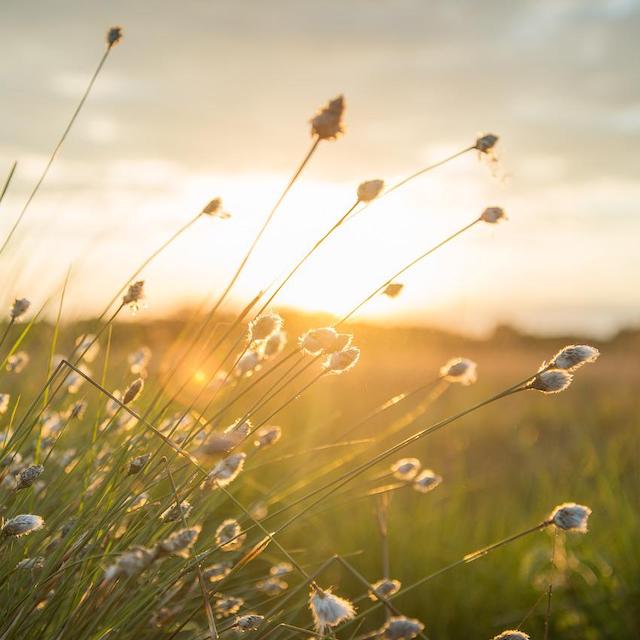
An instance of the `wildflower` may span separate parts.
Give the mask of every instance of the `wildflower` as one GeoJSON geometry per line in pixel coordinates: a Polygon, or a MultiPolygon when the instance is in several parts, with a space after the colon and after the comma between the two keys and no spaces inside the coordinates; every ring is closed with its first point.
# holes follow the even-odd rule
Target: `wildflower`
{"type": "Polygon", "coordinates": [[[516,630],[506,630],[493,638],[493,640],[530,640],[530,636],[523,632],[516,630]]]}
{"type": "Polygon", "coordinates": [[[415,458],[403,458],[392,464],[391,469],[393,476],[399,480],[410,481],[416,477],[421,468],[421,463],[419,459],[415,458]]]}
{"type": "Polygon", "coordinates": [[[372,584],[372,588],[368,598],[374,601],[378,599],[376,595],[387,598],[393,595],[399,591],[401,587],[401,583],[397,580],[393,579],[384,578],[372,584]]]}
{"type": "Polygon", "coordinates": [[[467,386],[477,381],[477,364],[471,360],[464,358],[454,358],[445,363],[440,370],[440,375],[446,380],[450,382],[457,383],[467,386]]]}
{"type": "Polygon", "coordinates": [[[244,603],[244,599],[232,596],[225,596],[225,597],[217,599],[215,603],[215,610],[218,618],[224,618],[237,613],[244,603]]]}
{"type": "Polygon", "coordinates": [[[265,358],[269,358],[274,356],[281,352],[285,347],[287,343],[287,336],[286,332],[280,330],[272,334],[265,342],[263,348],[263,353],[265,358]]]}
{"type": "Polygon", "coordinates": [[[507,218],[505,211],[499,207],[487,207],[481,214],[479,219],[484,222],[491,224],[496,224],[502,220],[506,220],[507,218]]]}
{"type": "Polygon", "coordinates": [[[222,209],[222,200],[220,197],[216,197],[207,204],[201,211],[201,215],[207,215],[211,217],[215,217],[221,219],[227,219],[232,216],[227,212],[222,209]]]}
{"type": "Polygon", "coordinates": [[[23,351],[19,351],[14,354],[10,355],[7,359],[6,368],[7,371],[18,374],[22,372],[29,362],[30,359],[28,354],[23,351]]]}
{"type": "Polygon", "coordinates": [[[18,474],[16,480],[16,491],[19,490],[30,487],[44,471],[44,467],[41,465],[31,465],[21,470],[18,474]]]}
{"type": "Polygon", "coordinates": [[[256,434],[256,439],[253,444],[257,448],[261,448],[275,444],[281,437],[281,428],[278,426],[265,426],[257,430],[256,434]]]}
{"type": "Polygon", "coordinates": [[[414,478],[413,483],[413,488],[420,493],[427,493],[437,487],[442,481],[442,477],[436,474],[430,469],[425,469],[414,478]]]}
{"type": "Polygon", "coordinates": [[[252,341],[263,341],[269,338],[273,334],[278,332],[282,328],[283,320],[278,314],[272,313],[268,313],[260,316],[250,323],[249,327],[250,337],[252,341]]]}
{"type": "Polygon", "coordinates": [[[269,571],[270,575],[275,577],[279,577],[287,574],[292,572],[293,567],[290,563],[286,562],[281,562],[276,565],[272,566],[269,571]]]}
{"type": "Polygon", "coordinates": [[[323,353],[327,354],[344,349],[350,344],[352,337],[350,334],[339,334],[331,327],[322,327],[324,328],[313,329],[306,332],[299,340],[301,348],[309,355],[319,355],[323,353]]]}
{"type": "Polygon", "coordinates": [[[158,543],[154,549],[158,556],[175,555],[187,558],[189,549],[194,545],[198,538],[201,528],[200,526],[196,526],[179,530],[173,533],[166,539],[158,543]]]}
{"type": "Polygon", "coordinates": [[[335,374],[341,374],[353,368],[359,360],[360,352],[359,348],[355,347],[348,347],[348,348],[329,354],[325,360],[323,366],[328,373],[335,374]]]}
{"type": "Polygon", "coordinates": [[[385,288],[382,293],[388,297],[393,298],[397,297],[401,292],[404,287],[404,285],[400,283],[389,283],[385,288]]]}
{"type": "Polygon", "coordinates": [[[242,533],[240,525],[235,519],[226,519],[217,527],[215,534],[215,539],[216,545],[220,547],[222,551],[228,552],[235,551],[241,548],[246,539],[246,534],[242,533]]]}
{"type": "Polygon", "coordinates": [[[567,389],[570,385],[573,379],[573,375],[564,370],[558,369],[542,370],[524,387],[527,389],[537,390],[547,394],[559,393],[567,389]]]}
{"type": "Polygon", "coordinates": [[[342,95],[332,100],[313,117],[311,121],[312,135],[317,135],[320,140],[334,140],[344,133],[344,128],[342,120],[345,107],[344,99],[342,95]]]}
{"type": "Polygon", "coordinates": [[[110,28],[108,32],[106,37],[108,48],[112,47],[119,43],[122,38],[122,28],[119,26],[115,26],[110,28]]]}
{"type": "Polygon", "coordinates": [[[379,179],[362,182],[357,189],[357,193],[358,201],[367,203],[372,201],[380,195],[384,187],[384,181],[379,179]]]}
{"type": "Polygon", "coordinates": [[[424,625],[417,619],[412,619],[402,616],[398,616],[389,618],[383,627],[379,631],[378,635],[385,640],[411,640],[421,633],[424,629],[424,625]]]}
{"type": "Polygon", "coordinates": [[[319,633],[323,634],[326,629],[334,627],[346,620],[352,619],[355,614],[355,610],[351,602],[332,593],[331,589],[323,590],[313,584],[310,594],[309,604],[313,617],[316,629],[319,633]]]}
{"type": "Polygon", "coordinates": [[[17,319],[27,312],[31,304],[29,300],[25,298],[20,299],[15,299],[10,311],[10,317],[12,321],[17,319]]]}
{"type": "Polygon", "coordinates": [[[234,626],[240,631],[243,632],[256,630],[264,620],[264,616],[256,614],[249,614],[235,618],[234,626]]]}
{"type": "Polygon", "coordinates": [[[80,353],[83,360],[90,363],[94,361],[100,350],[100,345],[94,334],[86,334],[88,335],[79,336],[75,342],[76,350],[80,353]]]}
{"type": "Polygon", "coordinates": [[[150,348],[143,346],[131,353],[127,357],[127,359],[131,374],[138,375],[145,373],[152,354],[150,348]]]}
{"type": "Polygon", "coordinates": [[[139,309],[141,300],[144,298],[144,281],[140,280],[131,284],[122,299],[122,305],[128,305],[134,312],[139,309]]]}
{"type": "Polygon", "coordinates": [[[7,537],[20,537],[31,533],[40,529],[44,526],[44,521],[41,516],[29,514],[20,514],[6,521],[0,529],[0,535],[7,537]]]}
{"type": "Polygon", "coordinates": [[[557,527],[564,530],[586,533],[588,529],[587,527],[588,519],[592,512],[590,508],[586,506],[573,503],[565,503],[556,507],[550,515],[549,520],[557,527]]]}
{"type": "Polygon", "coordinates": [[[142,390],[144,386],[144,380],[141,378],[137,378],[131,383],[124,393],[121,401],[124,406],[132,402],[138,397],[142,390]]]}
{"type": "Polygon", "coordinates": [[[204,483],[209,486],[216,485],[224,487],[230,484],[239,474],[243,469],[246,457],[246,454],[241,452],[228,456],[217,463],[209,473],[204,483]]]}
{"type": "Polygon", "coordinates": [[[104,580],[109,581],[121,576],[133,577],[139,574],[150,566],[156,558],[155,550],[151,550],[141,546],[136,546],[120,555],[114,564],[110,565],[105,571],[104,580]]]}
{"type": "Polygon", "coordinates": [[[41,556],[37,556],[32,558],[26,558],[18,562],[15,569],[39,570],[43,568],[45,562],[45,558],[41,556]]]}
{"type": "Polygon", "coordinates": [[[232,567],[232,563],[228,562],[220,562],[203,569],[203,576],[211,582],[217,582],[221,580],[227,576],[230,572],[232,567]]]}
{"type": "Polygon", "coordinates": [[[135,457],[130,461],[128,471],[128,475],[134,475],[140,473],[149,461],[152,455],[148,453],[141,455],[135,457]]]}
{"type": "Polygon", "coordinates": [[[553,358],[549,364],[550,368],[572,371],[576,370],[585,364],[594,362],[599,357],[600,353],[598,349],[587,345],[569,345],[560,350],[553,358]]]}
{"type": "Polygon", "coordinates": [[[10,394],[6,393],[0,393],[0,415],[5,414],[7,411],[9,407],[10,401],[10,394]]]}
{"type": "Polygon", "coordinates": [[[499,139],[498,135],[492,134],[485,134],[479,137],[478,137],[475,143],[474,148],[483,153],[487,153],[491,151],[495,146],[499,139]]]}
{"type": "Polygon", "coordinates": [[[242,377],[244,376],[249,377],[259,369],[260,361],[261,359],[260,354],[257,350],[249,349],[239,359],[235,366],[235,376],[242,377]]]}
{"type": "Polygon", "coordinates": [[[164,522],[171,522],[187,518],[190,514],[193,508],[189,502],[185,500],[177,504],[173,504],[160,514],[160,519],[164,522]]]}
{"type": "Polygon", "coordinates": [[[277,596],[288,588],[288,583],[277,577],[271,577],[264,580],[258,581],[255,587],[269,597],[273,597],[277,596]]]}

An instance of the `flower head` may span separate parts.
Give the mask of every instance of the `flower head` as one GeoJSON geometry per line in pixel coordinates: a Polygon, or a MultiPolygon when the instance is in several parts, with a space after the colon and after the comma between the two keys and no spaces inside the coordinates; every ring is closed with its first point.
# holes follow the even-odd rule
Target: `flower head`
{"type": "Polygon", "coordinates": [[[487,207],[481,214],[479,219],[484,222],[491,224],[495,224],[507,219],[505,211],[500,207],[487,207]]]}
{"type": "Polygon", "coordinates": [[[42,465],[31,465],[21,470],[18,474],[16,480],[16,490],[20,490],[32,486],[33,484],[45,469],[42,465]]]}
{"type": "Polygon", "coordinates": [[[135,457],[130,460],[128,470],[128,475],[134,475],[140,473],[144,468],[151,458],[151,454],[144,454],[135,457]]]}
{"type": "Polygon", "coordinates": [[[322,353],[331,353],[342,350],[350,344],[352,337],[350,334],[339,334],[333,327],[324,327],[310,330],[303,334],[299,340],[301,348],[309,355],[319,355],[322,353]]]}
{"type": "Polygon", "coordinates": [[[283,321],[279,315],[274,313],[268,313],[260,316],[250,323],[249,328],[251,341],[262,341],[266,340],[272,335],[280,331],[282,327],[283,321]]]}
{"type": "Polygon", "coordinates": [[[372,180],[366,181],[360,184],[357,189],[357,197],[359,201],[367,203],[372,201],[380,195],[384,187],[384,181],[379,179],[372,180]]]}
{"type": "Polygon", "coordinates": [[[418,619],[412,619],[402,616],[391,617],[379,631],[379,637],[385,640],[411,640],[424,630],[424,626],[418,619]]]}
{"type": "Polygon", "coordinates": [[[391,471],[394,477],[400,480],[409,481],[413,480],[417,475],[421,468],[421,463],[419,459],[415,458],[404,458],[397,461],[391,465],[391,471]]]}
{"type": "Polygon", "coordinates": [[[573,379],[573,375],[564,370],[559,369],[541,370],[524,388],[541,391],[546,394],[552,394],[561,392],[567,389],[570,385],[573,379]]]}
{"type": "Polygon", "coordinates": [[[107,582],[121,576],[132,577],[138,575],[152,564],[156,558],[155,550],[151,550],[141,546],[136,546],[119,556],[115,563],[111,565],[105,570],[104,578],[107,582]]]}
{"type": "Polygon", "coordinates": [[[236,628],[241,632],[252,631],[257,629],[264,620],[264,616],[256,614],[248,614],[236,618],[234,624],[235,628],[236,628]]]}
{"type": "Polygon", "coordinates": [[[400,283],[389,283],[385,288],[382,293],[388,297],[393,298],[397,297],[401,292],[404,287],[404,285],[400,283]]]}
{"type": "Polygon", "coordinates": [[[360,350],[356,347],[349,347],[340,351],[334,352],[328,355],[323,364],[324,367],[327,372],[333,374],[340,374],[350,370],[357,364],[360,356],[360,350]]]}
{"type": "Polygon", "coordinates": [[[326,629],[334,627],[346,620],[352,619],[355,614],[355,609],[351,602],[332,593],[331,589],[323,590],[313,584],[310,594],[309,605],[311,610],[316,629],[319,633],[323,634],[326,629]]]}
{"type": "Polygon", "coordinates": [[[31,533],[40,529],[44,526],[44,521],[41,516],[29,514],[20,514],[6,521],[0,529],[0,534],[4,537],[20,537],[31,533]]]}
{"type": "Polygon", "coordinates": [[[211,217],[215,217],[221,219],[227,219],[232,216],[227,212],[222,209],[222,200],[220,197],[216,197],[209,202],[201,211],[201,215],[207,215],[211,217]]]}
{"type": "Polygon", "coordinates": [[[516,630],[506,630],[493,638],[493,640],[530,640],[530,636],[523,632],[516,630]]]}
{"type": "Polygon", "coordinates": [[[179,530],[173,533],[166,539],[158,543],[155,548],[157,556],[175,555],[187,558],[189,549],[194,545],[198,538],[201,528],[200,526],[196,526],[179,530]]]}
{"type": "Polygon", "coordinates": [[[281,330],[272,334],[263,344],[263,354],[266,359],[274,356],[281,352],[285,347],[287,343],[287,333],[281,330]]]}
{"type": "Polygon", "coordinates": [[[225,618],[238,612],[240,608],[244,605],[244,599],[239,597],[231,596],[225,596],[216,600],[215,609],[218,618],[225,618]]]}
{"type": "Polygon", "coordinates": [[[324,107],[312,118],[311,123],[312,135],[317,136],[321,140],[334,140],[344,133],[344,127],[342,119],[345,107],[344,99],[342,95],[332,100],[324,107]]]}
{"type": "Polygon", "coordinates": [[[124,393],[121,402],[125,405],[129,404],[135,400],[140,394],[144,386],[144,380],[141,378],[137,378],[131,383],[124,393]]]}
{"type": "Polygon", "coordinates": [[[598,349],[587,345],[569,345],[560,350],[552,359],[549,366],[555,369],[560,369],[570,371],[574,371],[585,364],[594,362],[599,357],[600,353],[598,349]]]}
{"type": "Polygon", "coordinates": [[[281,437],[281,428],[278,426],[267,426],[259,428],[256,432],[256,438],[253,445],[257,448],[263,448],[275,444],[281,437]]]}
{"type": "Polygon", "coordinates": [[[415,477],[412,485],[415,490],[421,493],[427,493],[437,487],[442,481],[442,477],[434,472],[430,469],[425,469],[415,477]]]}
{"type": "Polygon", "coordinates": [[[108,47],[110,48],[114,46],[119,43],[122,38],[122,28],[119,26],[114,26],[109,29],[106,39],[108,47]]]}
{"type": "Polygon", "coordinates": [[[467,386],[476,382],[477,378],[477,365],[474,361],[464,358],[452,358],[442,366],[440,370],[440,375],[446,380],[453,383],[458,383],[467,386]]]}
{"type": "Polygon", "coordinates": [[[246,539],[246,534],[242,533],[241,527],[237,520],[233,519],[226,519],[216,528],[215,537],[216,544],[220,547],[222,551],[229,552],[238,550],[242,547],[246,539]]]}
{"type": "Polygon", "coordinates": [[[134,311],[138,310],[140,306],[140,303],[144,297],[144,281],[140,280],[131,284],[122,299],[122,304],[127,305],[134,311]]]}
{"type": "Polygon", "coordinates": [[[25,298],[20,299],[15,299],[10,311],[10,317],[12,320],[16,320],[25,313],[29,308],[31,304],[29,300],[25,298]]]}
{"type": "Polygon", "coordinates": [[[205,568],[203,572],[204,577],[211,582],[217,582],[221,580],[229,574],[233,566],[231,562],[220,562],[205,568]]]}
{"type": "Polygon", "coordinates": [[[245,376],[248,377],[254,374],[260,367],[261,355],[256,349],[249,349],[239,358],[234,370],[236,376],[241,377],[245,376]]]}
{"type": "Polygon", "coordinates": [[[400,581],[393,579],[384,578],[372,584],[372,588],[368,598],[376,602],[379,599],[375,596],[380,596],[384,598],[387,598],[393,595],[399,591],[401,587],[400,581]]]}
{"type": "Polygon", "coordinates": [[[557,527],[564,530],[582,533],[586,533],[588,529],[588,519],[592,512],[590,508],[586,506],[573,503],[565,503],[556,507],[550,515],[549,520],[557,527]]]}
{"type": "Polygon", "coordinates": [[[208,486],[215,485],[225,487],[235,480],[243,468],[246,458],[246,454],[242,452],[228,455],[217,463],[209,473],[205,481],[208,486]]]}
{"type": "Polygon", "coordinates": [[[160,514],[160,519],[164,522],[170,522],[185,519],[190,515],[193,507],[187,500],[180,502],[179,505],[174,503],[160,514]]]}
{"type": "Polygon", "coordinates": [[[499,139],[497,135],[489,133],[490,134],[485,134],[478,137],[475,143],[474,148],[483,153],[489,153],[495,146],[499,139]]]}

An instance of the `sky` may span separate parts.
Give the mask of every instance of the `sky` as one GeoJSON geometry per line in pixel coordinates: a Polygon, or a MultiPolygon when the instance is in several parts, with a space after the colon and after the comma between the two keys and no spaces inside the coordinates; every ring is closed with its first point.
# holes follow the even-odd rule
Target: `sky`
{"type": "Polygon", "coordinates": [[[114,23],[124,27],[123,43],[114,48],[59,156],[1,262],[3,305],[23,295],[55,314],[60,285],[71,268],[64,317],[71,318],[98,312],[151,252],[216,196],[222,196],[229,220],[200,219],[146,271],[149,318],[212,299],[224,288],[277,197],[311,144],[308,119],[331,97],[345,94],[347,134],[335,142],[322,142],[260,243],[233,291],[229,304],[239,306],[284,272],[353,204],[358,183],[378,177],[392,183],[473,143],[480,132],[500,135],[497,171],[471,152],[425,175],[372,206],[338,231],[283,289],[274,302],[275,310],[293,307],[343,314],[410,260],[477,217],[486,206],[503,206],[509,218],[505,224],[476,226],[399,279],[405,286],[399,298],[375,297],[358,317],[392,324],[433,325],[482,335],[501,323],[536,333],[575,333],[601,337],[640,323],[640,228],[638,158],[640,128],[640,2],[636,0],[461,0],[199,1],[5,0],[0,8],[0,34],[4,55],[0,57],[0,175],[17,161],[16,175],[0,208],[0,232],[4,238],[38,178],[104,50],[104,33],[114,23]]]}

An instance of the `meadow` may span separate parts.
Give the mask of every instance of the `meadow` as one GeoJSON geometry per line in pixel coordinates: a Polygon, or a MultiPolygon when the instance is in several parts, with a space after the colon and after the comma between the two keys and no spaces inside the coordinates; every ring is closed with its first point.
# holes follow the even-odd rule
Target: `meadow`
{"type": "MultiPolygon", "coordinates": [[[[415,638],[635,638],[640,632],[640,560],[634,545],[640,531],[637,403],[639,334],[630,330],[603,344],[583,345],[580,336],[549,338],[522,335],[503,326],[485,341],[434,330],[375,326],[357,323],[357,311],[378,295],[402,296],[402,280],[412,267],[475,226],[509,224],[501,207],[479,207],[477,218],[407,262],[339,319],[278,308],[277,295],[322,243],[371,203],[470,151],[493,164],[497,135],[484,133],[462,150],[389,186],[377,178],[355,187],[355,202],[302,257],[292,256],[292,269],[234,312],[224,304],[271,220],[319,146],[332,143],[343,134],[344,99],[340,96],[321,107],[311,120],[311,146],[240,260],[233,279],[220,289],[214,303],[164,320],[145,320],[144,269],[197,219],[228,217],[217,196],[145,260],[117,294],[105,292],[105,310],[95,319],[65,322],[66,282],[45,301],[15,300],[2,327],[0,395],[0,640],[19,638],[84,639],[252,637],[411,640],[415,638]]],[[[0,250],[9,245],[121,32],[109,30],[105,56],[42,175],[0,250]]]]}

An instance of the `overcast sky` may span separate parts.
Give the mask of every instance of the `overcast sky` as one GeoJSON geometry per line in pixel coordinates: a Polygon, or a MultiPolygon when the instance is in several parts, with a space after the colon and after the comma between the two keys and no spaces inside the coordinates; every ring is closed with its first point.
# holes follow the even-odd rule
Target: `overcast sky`
{"type": "Polygon", "coordinates": [[[578,331],[605,334],[640,320],[639,253],[640,3],[634,0],[482,0],[179,1],[5,0],[0,9],[0,174],[18,160],[17,176],[0,208],[0,228],[4,235],[19,211],[103,52],[104,31],[112,24],[122,24],[125,38],[113,52],[59,158],[28,213],[12,251],[0,260],[8,281],[4,296],[25,295],[41,304],[73,262],[68,312],[98,311],[138,263],[210,198],[220,194],[234,217],[227,221],[202,221],[144,275],[149,283],[149,313],[164,313],[174,304],[200,300],[219,291],[310,142],[308,120],[317,107],[340,92],[347,96],[347,135],[334,143],[323,143],[237,286],[236,302],[253,293],[293,261],[351,203],[357,182],[374,176],[392,181],[473,142],[477,133],[491,130],[501,135],[498,179],[472,153],[417,181],[352,223],[282,292],[281,304],[343,312],[397,267],[491,205],[504,205],[511,220],[495,229],[479,229],[405,277],[405,292],[395,301],[375,301],[364,315],[483,331],[503,321],[536,331],[578,331]]]}

